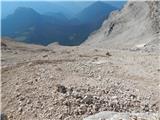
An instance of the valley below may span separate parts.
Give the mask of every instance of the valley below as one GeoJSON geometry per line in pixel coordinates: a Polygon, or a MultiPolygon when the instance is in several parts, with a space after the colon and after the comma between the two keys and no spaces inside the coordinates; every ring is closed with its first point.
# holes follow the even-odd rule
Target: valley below
{"type": "Polygon", "coordinates": [[[32,45],[6,40],[2,40],[2,64],[1,68],[2,76],[1,83],[2,113],[7,116],[8,120],[83,120],[99,120],[100,118],[106,120],[159,120],[158,114],[159,106],[159,75],[160,69],[158,64],[159,62],[159,56],[158,52],[148,52],[141,50],[136,51],[95,48],[84,46],[73,47],[61,46],[54,44],[47,46],[32,45]],[[99,114],[92,116],[97,113],[99,114]],[[100,113],[102,111],[106,112],[100,113]]]}

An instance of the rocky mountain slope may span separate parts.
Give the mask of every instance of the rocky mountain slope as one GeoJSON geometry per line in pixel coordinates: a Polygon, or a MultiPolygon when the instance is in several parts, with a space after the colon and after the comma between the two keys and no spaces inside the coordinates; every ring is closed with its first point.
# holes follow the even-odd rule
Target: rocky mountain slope
{"type": "Polygon", "coordinates": [[[9,120],[26,120],[30,119],[41,120],[45,119],[50,120],[81,120],[85,118],[84,120],[98,120],[103,117],[103,113],[100,113],[94,116],[89,116],[99,112],[106,111],[105,115],[108,114],[107,119],[112,120],[110,116],[114,115],[115,120],[122,118],[129,118],[125,120],[132,120],[135,118],[143,118],[143,120],[158,120],[159,100],[159,74],[160,70],[157,64],[159,55],[156,53],[150,53],[138,51],[119,50],[105,49],[98,49],[83,47],[68,47],[60,46],[55,44],[47,47],[20,43],[4,39],[1,44],[2,46],[1,71],[2,75],[1,82],[1,87],[2,93],[1,97],[2,101],[2,111],[3,115],[6,115],[9,120]],[[135,112],[135,114],[131,114],[131,112],[135,112]],[[113,112],[106,112],[111,111],[113,112]]]}
{"type": "Polygon", "coordinates": [[[128,49],[137,48],[142,48],[149,47],[146,49],[153,49],[158,50],[159,39],[160,31],[160,20],[159,15],[160,17],[160,12],[159,7],[160,9],[160,3],[159,1],[155,1],[151,2],[152,1],[140,2],[133,2],[129,1],[124,7],[121,11],[117,11],[113,12],[110,15],[109,19],[105,20],[101,28],[90,36],[86,41],[85,44],[86,45],[97,47],[110,48],[124,48],[128,49]]]}
{"type": "Polygon", "coordinates": [[[2,110],[1,118],[5,118],[9,120],[160,120],[159,112],[159,90],[160,86],[159,81],[160,76],[159,57],[159,53],[154,51],[158,49],[156,44],[160,41],[157,38],[159,31],[157,16],[158,12],[156,7],[160,3],[150,2],[129,2],[122,11],[112,14],[108,21],[105,21],[101,29],[94,34],[89,39],[84,45],[71,47],[61,46],[57,44],[53,44],[46,46],[33,45],[21,43],[8,39],[1,40],[1,49],[2,53],[1,62],[1,112],[2,110]],[[128,48],[130,49],[135,46],[139,48],[139,49],[144,46],[145,51],[133,51],[123,48],[128,48]],[[122,32],[119,31],[121,27],[122,32]],[[149,13],[148,10],[152,10],[149,13]],[[90,39],[94,37],[96,39],[90,39]]]}

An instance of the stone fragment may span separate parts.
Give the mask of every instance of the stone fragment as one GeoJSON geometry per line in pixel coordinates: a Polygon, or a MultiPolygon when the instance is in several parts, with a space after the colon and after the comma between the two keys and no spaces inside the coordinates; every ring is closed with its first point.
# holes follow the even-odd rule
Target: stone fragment
{"type": "Polygon", "coordinates": [[[67,88],[65,86],[58,84],[57,87],[57,91],[61,93],[66,93],[67,92],[67,88]]]}

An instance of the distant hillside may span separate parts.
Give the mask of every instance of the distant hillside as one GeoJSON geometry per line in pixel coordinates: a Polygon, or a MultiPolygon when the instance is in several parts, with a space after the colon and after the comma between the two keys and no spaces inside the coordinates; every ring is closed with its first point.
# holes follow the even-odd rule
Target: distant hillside
{"type": "Polygon", "coordinates": [[[109,14],[110,12],[116,9],[116,8],[103,2],[97,1],[99,2],[96,2],[92,4],[76,15],[76,18],[80,20],[82,22],[86,23],[86,22],[90,23],[91,22],[95,22],[99,20],[99,19],[106,18],[109,14]]]}
{"type": "Polygon", "coordinates": [[[92,24],[89,26],[93,27],[91,29],[91,31],[93,31],[100,27],[103,21],[107,18],[111,11],[118,9],[110,5],[103,2],[97,1],[99,2],[96,2],[92,4],[76,15],[76,18],[82,23],[92,24]]]}
{"type": "Polygon", "coordinates": [[[37,21],[41,19],[41,15],[32,9],[30,8],[25,8],[19,7],[21,8],[16,9],[14,13],[10,15],[5,19],[2,20],[2,35],[7,36],[13,36],[17,34],[19,32],[25,31],[25,30],[29,28],[34,27],[35,24],[37,24],[37,21]]]}
{"type": "MultiPolygon", "coordinates": [[[[16,9],[16,10],[13,14],[2,20],[2,36],[8,36],[16,39],[21,41],[38,44],[42,44],[46,45],[59,39],[63,39],[64,38],[60,36],[64,36],[64,29],[67,29],[68,28],[64,27],[66,25],[63,25],[61,19],[56,16],[52,17],[54,16],[42,15],[40,14],[31,8],[28,8],[23,7],[16,9]]],[[[67,30],[66,30],[65,34],[67,34],[67,30]]]]}
{"type": "Polygon", "coordinates": [[[54,42],[58,42],[63,45],[77,45],[81,43],[86,37],[89,31],[87,25],[83,24],[77,25],[72,25],[72,23],[69,23],[66,17],[61,14],[54,13],[46,15],[42,15],[37,12],[31,8],[19,7],[21,8],[16,9],[14,13],[11,15],[2,20],[2,36],[7,36],[16,39],[16,40],[25,42],[38,44],[47,45],[50,43],[54,42]]]}
{"type": "Polygon", "coordinates": [[[8,16],[4,19],[2,19],[2,35],[3,37],[7,36],[17,40],[20,41],[37,44],[47,45],[54,42],[57,42],[62,45],[79,45],[85,41],[89,35],[91,33],[100,27],[104,19],[106,19],[111,11],[115,10],[116,8],[109,5],[103,2],[94,2],[87,7],[78,14],[74,18],[70,19],[64,14],[60,12],[46,12],[42,14],[38,12],[32,8],[24,7],[20,7],[15,10],[14,13],[8,16]]]}
{"type": "Polygon", "coordinates": [[[53,20],[66,23],[68,22],[68,18],[62,13],[57,12],[59,13],[57,13],[51,12],[47,12],[43,14],[54,18],[53,19],[53,20]]]}

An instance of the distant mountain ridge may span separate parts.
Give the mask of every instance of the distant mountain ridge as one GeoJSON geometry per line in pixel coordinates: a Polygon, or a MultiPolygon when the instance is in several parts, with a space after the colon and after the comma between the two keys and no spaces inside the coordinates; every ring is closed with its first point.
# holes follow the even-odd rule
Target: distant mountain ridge
{"type": "Polygon", "coordinates": [[[14,11],[19,7],[24,7],[31,8],[37,11],[38,13],[43,14],[47,12],[52,12],[56,13],[60,12],[64,14],[67,18],[69,18],[76,14],[86,7],[92,3],[90,2],[78,2],[70,1],[72,2],[66,1],[67,2],[63,1],[65,2],[59,1],[37,1],[39,2],[33,1],[3,1],[1,2],[2,6],[1,8],[2,12],[2,18],[4,18],[13,13],[13,11],[14,11]]]}
{"type": "Polygon", "coordinates": [[[76,15],[76,18],[80,20],[81,22],[88,23],[98,21],[98,20],[108,16],[110,12],[116,9],[118,9],[114,7],[103,2],[99,1],[97,2],[96,2],[86,8],[76,15]]]}
{"type": "Polygon", "coordinates": [[[37,44],[47,45],[54,42],[57,42],[62,45],[79,45],[84,41],[85,41],[89,34],[100,27],[104,19],[106,19],[111,11],[115,10],[116,8],[109,5],[103,2],[94,2],[94,3],[90,5],[78,14],[77,14],[75,18],[71,19],[68,19],[63,13],[51,12],[47,12],[43,14],[41,14],[36,11],[32,8],[20,7],[16,9],[14,13],[2,20],[2,36],[7,36],[16,39],[20,41],[37,44]]]}
{"type": "Polygon", "coordinates": [[[40,14],[39,14],[35,11],[33,9],[29,8],[19,7],[21,8],[17,8],[12,15],[10,15],[5,19],[2,20],[2,35],[7,36],[13,37],[15,35],[19,32],[25,31],[27,29],[31,27],[36,24],[37,24],[37,22],[40,18],[41,20],[40,14]]]}
{"type": "Polygon", "coordinates": [[[108,18],[108,16],[110,13],[111,12],[117,9],[117,8],[114,7],[110,5],[105,3],[105,2],[98,1],[94,3],[86,8],[78,14],[77,14],[75,18],[77,18],[81,23],[85,23],[90,24],[91,28],[90,27],[91,31],[92,32],[100,27],[103,21],[108,18]]]}

